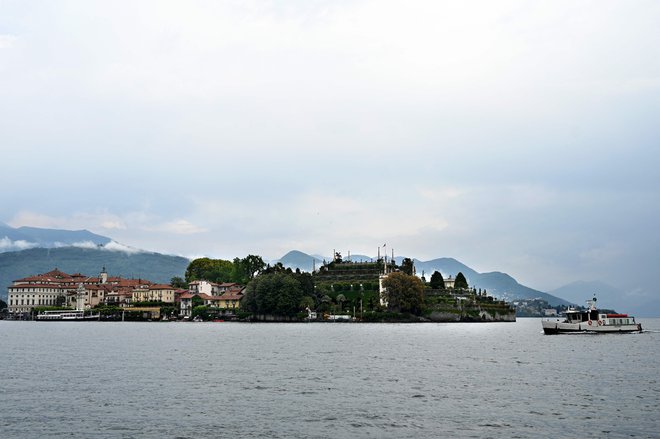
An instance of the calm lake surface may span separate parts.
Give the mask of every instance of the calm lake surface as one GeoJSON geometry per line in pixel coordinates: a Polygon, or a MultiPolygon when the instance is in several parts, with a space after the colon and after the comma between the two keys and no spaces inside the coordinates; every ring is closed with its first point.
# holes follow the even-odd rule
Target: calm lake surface
{"type": "Polygon", "coordinates": [[[0,321],[0,438],[72,437],[79,438],[151,438],[262,437],[266,438],[441,437],[507,438],[516,437],[660,437],[660,319],[639,319],[647,333],[620,335],[542,335],[540,319],[520,319],[515,323],[435,324],[357,324],[333,323],[271,324],[217,323],[104,323],[20,322],[0,321]]]}

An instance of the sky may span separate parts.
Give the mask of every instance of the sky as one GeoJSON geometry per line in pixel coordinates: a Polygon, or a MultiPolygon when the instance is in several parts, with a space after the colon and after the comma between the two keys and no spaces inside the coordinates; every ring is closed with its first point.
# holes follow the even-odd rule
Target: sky
{"type": "Polygon", "coordinates": [[[373,256],[384,243],[397,254],[423,259],[453,257],[479,271],[504,271],[531,288],[548,291],[578,280],[600,280],[622,288],[632,297],[657,297],[660,231],[660,3],[654,0],[446,1],[335,0],[249,1],[0,1],[0,221],[10,225],[89,230],[134,247],[178,255],[226,258],[256,254],[275,260],[291,249],[329,256],[333,250],[373,256]]]}

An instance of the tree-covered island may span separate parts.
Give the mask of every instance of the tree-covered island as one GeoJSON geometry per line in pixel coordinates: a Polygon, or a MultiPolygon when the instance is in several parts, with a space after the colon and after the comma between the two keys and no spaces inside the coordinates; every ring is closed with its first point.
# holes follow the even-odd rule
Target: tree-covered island
{"type": "MultiPolygon", "coordinates": [[[[441,273],[434,271],[429,281],[416,275],[413,261],[407,257],[399,265],[385,257],[367,261],[345,261],[337,252],[332,261],[326,262],[311,273],[285,267],[280,263],[273,265],[266,264],[260,257],[251,255],[246,258],[227,261],[204,258],[192,261],[186,272],[185,283],[203,279],[217,283],[236,281],[247,281],[238,315],[242,320],[259,321],[276,321],[343,320],[373,322],[391,321],[395,322],[452,321],[515,321],[515,309],[509,304],[487,295],[486,291],[470,288],[463,274],[459,273],[453,278],[444,279],[441,273]]],[[[223,317],[222,310],[200,304],[193,309],[192,316],[207,319],[223,317]]]]}
{"type": "Polygon", "coordinates": [[[104,267],[98,277],[64,273],[58,270],[18,280],[10,288],[9,313],[10,318],[33,319],[41,313],[75,309],[88,310],[100,320],[188,320],[199,321],[222,320],[257,321],[328,321],[400,322],[515,321],[515,308],[506,302],[494,299],[483,290],[468,286],[468,281],[461,272],[446,278],[438,271],[432,273],[429,280],[415,272],[414,262],[407,257],[397,264],[395,260],[382,257],[365,261],[345,260],[336,252],[331,262],[325,262],[310,273],[285,267],[282,263],[268,264],[258,255],[230,260],[199,258],[190,262],[183,277],[173,277],[168,285],[154,283],[144,279],[126,279],[108,276],[104,267]]]}

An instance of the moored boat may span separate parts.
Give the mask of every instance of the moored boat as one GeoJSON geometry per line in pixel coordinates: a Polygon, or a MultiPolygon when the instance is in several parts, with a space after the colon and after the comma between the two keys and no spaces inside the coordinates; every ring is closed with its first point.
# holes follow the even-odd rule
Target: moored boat
{"type": "Polygon", "coordinates": [[[96,321],[100,319],[100,314],[93,314],[85,313],[85,311],[75,310],[57,310],[55,311],[45,311],[37,315],[36,318],[37,321],[96,321]]]}
{"type": "Polygon", "coordinates": [[[583,310],[571,309],[565,311],[565,317],[563,320],[559,319],[542,319],[542,326],[545,334],[573,333],[587,332],[590,333],[620,333],[641,332],[642,328],[641,324],[635,321],[635,317],[624,314],[605,313],[597,309],[596,304],[596,297],[591,300],[587,301],[587,308],[583,310]]]}

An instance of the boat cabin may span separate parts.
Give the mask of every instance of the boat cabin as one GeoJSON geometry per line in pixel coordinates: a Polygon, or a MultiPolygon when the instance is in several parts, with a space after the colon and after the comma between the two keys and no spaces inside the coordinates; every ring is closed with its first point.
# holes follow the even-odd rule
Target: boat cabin
{"type": "Polygon", "coordinates": [[[584,311],[580,311],[572,309],[569,309],[566,313],[566,318],[569,323],[587,322],[591,320],[598,320],[599,315],[597,310],[593,309],[584,311]]]}

